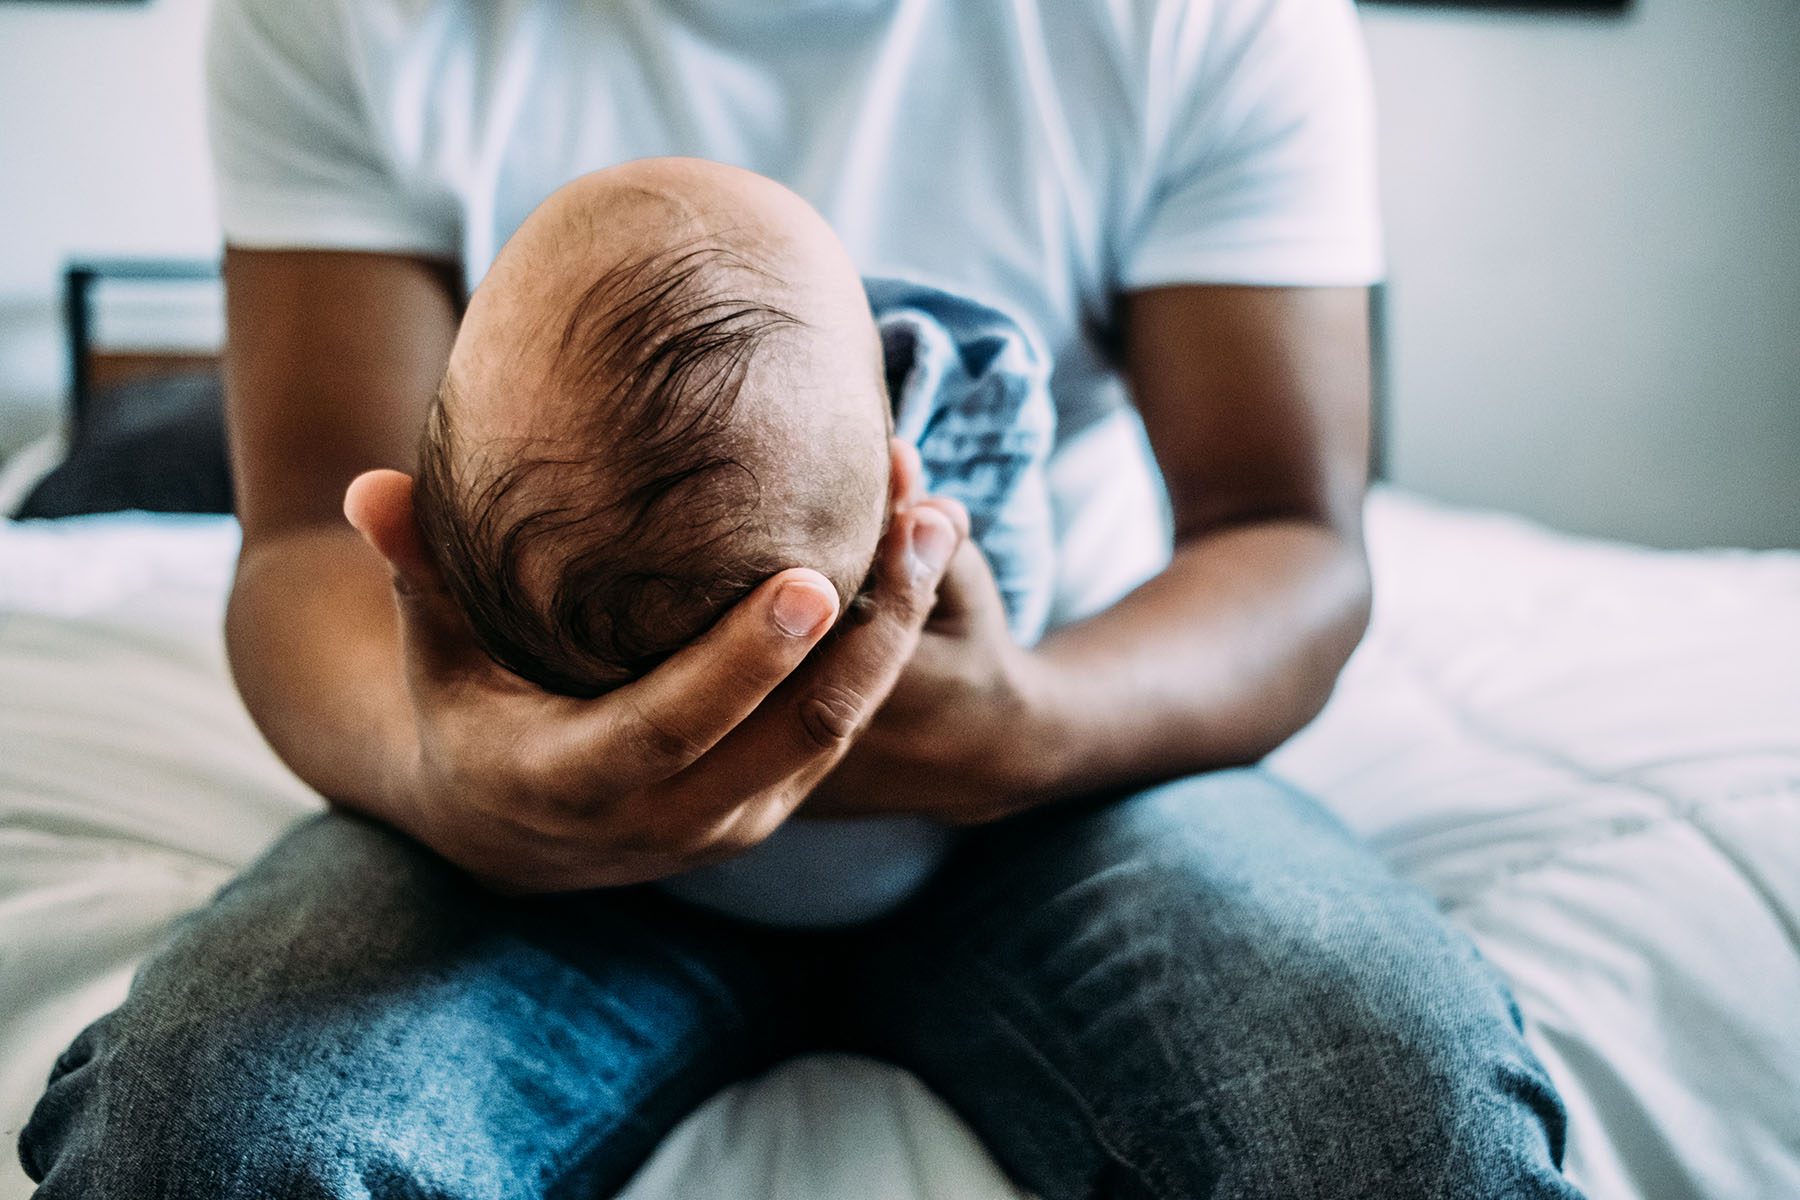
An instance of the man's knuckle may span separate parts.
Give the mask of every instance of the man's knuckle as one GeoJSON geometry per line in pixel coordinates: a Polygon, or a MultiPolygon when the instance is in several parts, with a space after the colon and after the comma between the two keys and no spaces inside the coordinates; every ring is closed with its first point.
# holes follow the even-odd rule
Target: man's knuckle
{"type": "Polygon", "coordinates": [[[680,769],[697,760],[706,750],[707,746],[687,728],[642,705],[634,705],[624,726],[630,750],[645,766],[655,769],[680,769]]]}
{"type": "Polygon", "coordinates": [[[855,691],[840,687],[825,687],[814,691],[801,702],[799,709],[800,725],[808,740],[821,750],[834,751],[844,748],[855,736],[863,720],[867,707],[863,697],[855,691]]]}

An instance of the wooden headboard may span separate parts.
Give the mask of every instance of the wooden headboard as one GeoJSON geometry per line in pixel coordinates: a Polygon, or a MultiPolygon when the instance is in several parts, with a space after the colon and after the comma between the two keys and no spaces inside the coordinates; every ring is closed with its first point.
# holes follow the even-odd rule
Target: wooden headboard
{"type": "Polygon", "coordinates": [[[118,258],[71,261],[64,270],[63,306],[70,381],[69,402],[72,427],[76,439],[92,409],[95,393],[117,385],[218,368],[217,350],[169,349],[136,346],[112,348],[96,344],[95,295],[100,284],[111,281],[208,283],[218,280],[218,264],[207,260],[118,258]]]}

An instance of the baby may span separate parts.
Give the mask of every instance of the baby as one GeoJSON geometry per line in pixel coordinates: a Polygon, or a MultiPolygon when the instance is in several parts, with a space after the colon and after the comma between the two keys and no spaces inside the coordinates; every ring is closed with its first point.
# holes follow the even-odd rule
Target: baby
{"type": "MultiPolygon", "coordinates": [[[[891,509],[889,439],[895,433],[919,444],[928,486],[970,506],[972,535],[994,564],[1016,636],[1029,641],[1041,630],[1049,595],[1050,525],[1042,468],[1053,432],[1044,372],[1027,336],[997,311],[915,284],[862,281],[824,220],[795,194],[753,173],[693,159],[648,159],[597,171],[558,190],[523,222],[470,300],[440,393],[426,420],[415,504],[422,533],[480,645],[504,667],[550,691],[591,697],[638,677],[695,637],[770,574],[802,564],[824,573],[853,613],[891,509]]],[[[678,893],[756,920],[827,925],[865,918],[894,904],[928,875],[949,835],[921,821],[793,822],[746,857],[671,882],[678,893]]]]}

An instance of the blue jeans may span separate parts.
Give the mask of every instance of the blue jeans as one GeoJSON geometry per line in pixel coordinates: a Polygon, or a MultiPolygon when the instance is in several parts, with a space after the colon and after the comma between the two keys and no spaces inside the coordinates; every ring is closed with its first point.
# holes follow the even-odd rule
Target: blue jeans
{"type": "Polygon", "coordinates": [[[406,839],[365,821],[333,814],[300,825],[197,915],[142,969],[124,1006],[87,1029],[62,1057],[20,1143],[41,1200],[272,1197],[602,1197],[619,1188],[675,1123],[717,1089],[805,1048],[867,1052],[907,1067],[958,1110],[1014,1179],[1049,1200],[1093,1198],[1577,1197],[1559,1170],[1565,1117],[1545,1073],[1526,1048],[1505,986],[1420,892],[1400,882],[1316,805],[1254,770],[1202,776],[1109,804],[1030,814],[971,834],[928,888],[880,923],[838,932],[756,930],[643,888],[528,900],[494,899],[406,839]]]}

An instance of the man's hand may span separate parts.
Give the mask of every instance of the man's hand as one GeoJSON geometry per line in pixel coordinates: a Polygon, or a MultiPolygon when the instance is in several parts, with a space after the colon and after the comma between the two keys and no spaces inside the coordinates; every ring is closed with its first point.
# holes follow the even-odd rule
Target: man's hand
{"type": "Polygon", "coordinates": [[[646,677],[597,699],[580,700],[545,694],[495,665],[478,649],[420,542],[411,508],[412,480],[401,472],[382,470],[359,475],[346,494],[345,514],[392,568],[411,727],[398,731],[384,810],[396,824],[496,888],[521,891],[555,891],[627,884],[663,877],[742,852],[770,835],[833,767],[884,699],[916,646],[945,568],[967,532],[935,504],[900,505],[877,555],[872,605],[866,618],[802,664],[837,616],[837,596],[824,576],[800,567],[771,577],[699,639],[646,677]]]}
{"type": "Polygon", "coordinates": [[[1047,665],[1012,641],[1001,597],[986,559],[967,535],[967,514],[953,501],[927,500],[954,522],[964,539],[939,588],[938,600],[911,660],[875,720],[808,801],[802,813],[808,817],[913,814],[952,824],[986,823],[1031,805],[1039,796],[1050,748],[1030,733],[1048,704],[1052,682],[1047,665]]]}

